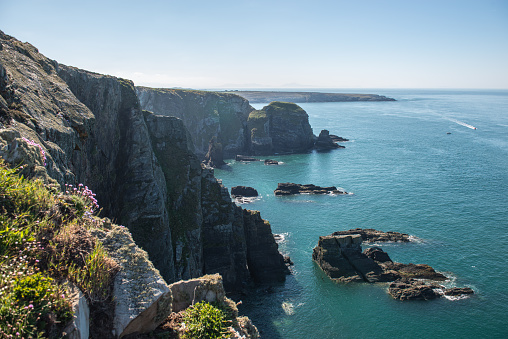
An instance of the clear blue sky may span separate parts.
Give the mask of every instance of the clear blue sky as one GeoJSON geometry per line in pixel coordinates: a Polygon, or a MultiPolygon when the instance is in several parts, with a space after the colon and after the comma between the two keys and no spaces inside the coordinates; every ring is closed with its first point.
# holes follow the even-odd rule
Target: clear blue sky
{"type": "Polygon", "coordinates": [[[138,1],[70,1],[0,0],[0,31],[35,45],[44,55],[62,63],[93,71],[132,79],[136,84],[155,87],[230,88],[255,87],[378,88],[508,88],[508,0],[376,0],[370,1],[272,0],[196,1],[190,0],[138,1]]]}

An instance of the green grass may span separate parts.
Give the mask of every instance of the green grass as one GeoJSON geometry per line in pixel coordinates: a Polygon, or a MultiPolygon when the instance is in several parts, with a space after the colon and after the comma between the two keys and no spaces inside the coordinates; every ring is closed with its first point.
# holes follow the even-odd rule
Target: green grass
{"type": "Polygon", "coordinates": [[[184,338],[201,339],[214,339],[231,337],[231,333],[228,331],[228,327],[231,322],[227,319],[228,317],[227,313],[222,309],[216,305],[213,305],[203,301],[197,303],[186,310],[184,315],[183,322],[185,326],[184,338]]]}
{"type": "Polygon", "coordinates": [[[0,157],[0,337],[57,338],[62,336],[62,330],[72,318],[71,304],[66,295],[65,281],[70,281],[77,285],[86,295],[90,303],[103,302],[110,297],[109,288],[117,269],[116,263],[107,255],[100,242],[90,235],[89,229],[100,225],[91,215],[92,201],[79,194],[79,190],[72,190],[66,194],[52,191],[36,180],[27,180],[18,174],[19,169],[10,169],[0,157]]]}

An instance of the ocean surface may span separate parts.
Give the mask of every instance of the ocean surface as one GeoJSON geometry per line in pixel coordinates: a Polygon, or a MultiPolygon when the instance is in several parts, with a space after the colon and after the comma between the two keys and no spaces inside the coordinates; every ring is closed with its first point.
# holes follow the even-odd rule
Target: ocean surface
{"type": "Polygon", "coordinates": [[[298,104],[306,110],[315,135],[323,129],[351,140],[342,144],[347,148],[322,153],[270,156],[284,164],[266,167],[262,162],[242,163],[229,160],[229,170],[216,170],[215,174],[229,188],[238,185],[252,186],[258,190],[262,198],[241,207],[261,211],[262,217],[270,222],[273,232],[284,236],[278,248],[293,259],[292,273],[285,282],[270,289],[260,288],[258,294],[243,297],[240,312],[249,316],[261,332],[263,338],[508,338],[508,91],[412,90],[382,90],[351,91],[384,95],[397,99],[393,102],[310,103],[298,104]],[[445,285],[473,288],[476,294],[461,300],[396,301],[387,294],[387,284],[338,284],[331,281],[312,260],[312,252],[320,236],[357,227],[409,233],[418,239],[410,243],[378,243],[395,262],[428,264],[451,278],[445,285]],[[279,182],[311,183],[322,186],[337,186],[355,194],[344,196],[311,196],[275,197],[273,192],[279,182]]]}

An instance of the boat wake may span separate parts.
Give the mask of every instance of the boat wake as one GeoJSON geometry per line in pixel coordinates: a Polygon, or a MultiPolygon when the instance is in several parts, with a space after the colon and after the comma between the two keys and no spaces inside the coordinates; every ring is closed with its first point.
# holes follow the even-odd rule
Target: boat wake
{"type": "Polygon", "coordinates": [[[477,128],[471,125],[461,121],[455,119],[449,118],[445,118],[450,121],[458,124],[469,128],[474,130],[478,129],[477,128]]]}

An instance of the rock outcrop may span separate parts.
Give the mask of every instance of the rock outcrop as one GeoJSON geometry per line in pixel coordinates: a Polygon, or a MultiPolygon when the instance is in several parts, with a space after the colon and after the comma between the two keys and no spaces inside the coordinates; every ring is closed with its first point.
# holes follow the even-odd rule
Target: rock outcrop
{"type": "MultiPolygon", "coordinates": [[[[204,138],[204,144],[198,144],[186,129],[184,121],[178,118],[142,111],[133,83],[127,80],[99,74],[60,64],[43,56],[30,44],[21,42],[0,32],[0,149],[0,155],[11,164],[27,164],[22,173],[29,177],[37,177],[54,186],[84,183],[95,192],[103,214],[115,218],[119,224],[127,226],[137,244],[147,251],[150,259],[168,283],[212,273],[221,273],[226,289],[240,288],[254,278],[266,277],[256,271],[258,257],[248,257],[250,243],[264,247],[253,249],[263,251],[274,262],[283,261],[268,227],[266,232],[256,233],[257,227],[250,216],[232,202],[228,192],[213,175],[213,171],[202,164],[194,152],[195,145],[204,150],[215,131],[204,138]],[[259,239],[245,239],[260,235],[259,239]]],[[[173,94],[180,97],[181,105],[172,105],[175,116],[181,107],[210,108],[218,112],[210,121],[208,112],[192,117],[204,135],[209,126],[212,131],[222,130],[221,138],[231,137],[224,148],[234,153],[245,146],[241,123],[249,110],[247,102],[238,96],[202,94],[187,92],[173,94]],[[223,115],[228,117],[227,126],[220,124],[223,115]],[[231,100],[222,111],[227,98],[231,100]],[[237,105],[238,109],[232,109],[229,105],[237,105]]],[[[283,263],[278,268],[283,276],[287,270],[283,263]]]]}
{"type": "Polygon", "coordinates": [[[338,145],[330,135],[328,130],[322,130],[319,135],[315,143],[314,147],[318,150],[327,150],[339,148],[345,148],[344,146],[338,145]]]}
{"type": "Polygon", "coordinates": [[[153,265],[145,251],[136,246],[127,228],[109,224],[110,229],[95,229],[92,234],[99,239],[110,256],[121,266],[114,280],[114,299],[115,306],[113,326],[115,332],[114,336],[120,338],[127,335],[137,333],[147,333],[152,331],[164,321],[172,311],[173,300],[171,291],[159,272],[153,265]]]}
{"type": "Polygon", "coordinates": [[[268,155],[276,153],[302,153],[311,150],[314,144],[314,136],[308,120],[308,114],[299,106],[293,103],[279,102],[272,102],[261,110],[254,111],[249,114],[247,126],[250,132],[251,152],[255,155],[268,155]]]}
{"type": "Polygon", "coordinates": [[[361,245],[363,240],[361,235],[357,234],[351,235],[333,235],[320,237],[318,245],[314,249],[313,254],[313,258],[323,270],[331,278],[338,281],[352,281],[383,282],[394,281],[401,278],[409,278],[439,280],[447,280],[445,276],[437,272],[429,265],[421,264],[417,265],[410,263],[411,264],[394,263],[384,251],[378,247],[370,248],[362,252],[361,245]]]}
{"type": "Polygon", "coordinates": [[[208,150],[210,140],[214,137],[222,144],[224,156],[230,158],[248,149],[246,125],[249,114],[253,109],[246,99],[232,93],[223,93],[177,89],[159,89],[143,87],[135,87],[142,109],[151,111],[158,115],[180,117],[190,134],[198,156],[201,160],[208,150]]]}
{"type": "Polygon", "coordinates": [[[233,198],[240,197],[256,197],[259,195],[257,191],[257,190],[252,187],[242,186],[235,186],[231,188],[231,195],[233,198]]]}
{"type": "Polygon", "coordinates": [[[372,229],[365,229],[358,228],[345,231],[338,231],[331,234],[335,236],[342,235],[347,235],[360,234],[363,242],[371,243],[376,242],[410,242],[411,238],[409,234],[402,233],[389,231],[390,232],[383,232],[378,230],[372,229]]]}
{"type": "Polygon", "coordinates": [[[222,167],[227,164],[224,161],[224,157],[222,144],[218,142],[217,143],[217,139],[214,135],[210,141],[208,151],[205,157],[204,163],[208,166],[214,168],[220,168],[222,167]]]}
{"type": "Polygon", "coordinates": [[[442,274],[435,271],[431,266],[423,264],[405,264],[393,262],[385,251],[378,247],[371,247],[362,252],[361,243],[365,240],[361,234],[343,234],[339,235],[335,234],[319,237],[318,245],[313,250],[313,259],[332,280],[339,282],[391,282],[389,289],[389,294],[396,299],[405,300],[426,300],[436,298],[443,295],[464,294],[475,293],[469,288],[462,289],[456,288],[449,289],[432,282],[423,282],[419,279],[425,279],[429,281],[443,281],[449,279],[442,274]]]}
{"type": "Polygon", "coordinates": [[[243,338],[259,338],[259,333],[257,329],[252,323],[249,318],[244,316],[240,317],[238,313],[238,309],[234,301],[226,297],[226,293],[223,286],[222,278],[219,274],[215,274],[178,282],[174,283],[169,286],[172,292],[173,298],[173,304],[172,306],[173,312],[180,312],[197,303],[203,301],[210,303],[218,304],[229,311],[232,317],[232,328],[237,334],[243,338]]]}
{"type": "Polygon", "coordinates": [[[350,194],[350,193],[337,189],[337,187],[333,186],[326,187],[322,187],[311,184],[301,185],[303,184],[287,183],[279,183],[277,189],[274,190],[274,194],[279,196],[301,194],[350,194]]]}
{"type": "Polygon", "coordinates": [[[441,285],[431,282],[418,280],[411,278],[403,278],[392,282],[389,286],[388,292],[394,299],[403,300],[426,300],[435,299],[444,296],[454,298],[463,298],[475,293],[471,288],[459,288],[457,287],[447,288],[441,285]]]}

